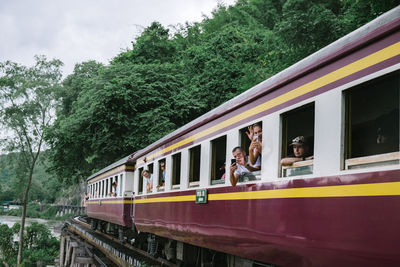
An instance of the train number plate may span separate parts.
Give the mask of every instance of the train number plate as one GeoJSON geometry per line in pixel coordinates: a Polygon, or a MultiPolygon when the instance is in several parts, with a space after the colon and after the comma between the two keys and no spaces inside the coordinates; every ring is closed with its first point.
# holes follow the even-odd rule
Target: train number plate
{"type": "Polygon", "coordinates": [[[196,190],[196,203],[199,204],[203,204],[207,203],[208,197],[207,193],[207,189],[198,189],[200,190],[196,190]]]}

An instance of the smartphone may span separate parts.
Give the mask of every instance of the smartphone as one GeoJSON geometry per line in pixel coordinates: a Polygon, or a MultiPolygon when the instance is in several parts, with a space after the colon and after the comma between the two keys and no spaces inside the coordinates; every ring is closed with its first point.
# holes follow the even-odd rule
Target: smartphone
{"type": "Polygon", "coordinates": [[[236,159],[231,159],[231,165],[235,163],[236,163],[236,159]]]}
{"type": "Polygon", "coordinates": [[[257,142],[258,140],[258,135],[254,134],[253,137],[253,141],[257,142]]]}

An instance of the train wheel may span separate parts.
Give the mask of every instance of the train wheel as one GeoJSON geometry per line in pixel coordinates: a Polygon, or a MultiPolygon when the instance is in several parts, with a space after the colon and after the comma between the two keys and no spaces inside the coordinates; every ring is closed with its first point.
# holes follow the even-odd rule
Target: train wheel
{"type": "Polygon", "coordinates": [[[91,219],[90,223],[91,227],[91,230],[95,230],[97,225],[97,221],[95,219],[91,219]]]}
{"type": "Polygon", "coordinates": [[[124,231],[123,227],[118,227],[118,238],[119,242],[123,243],[125,242],[124,235],[124,231]]]}

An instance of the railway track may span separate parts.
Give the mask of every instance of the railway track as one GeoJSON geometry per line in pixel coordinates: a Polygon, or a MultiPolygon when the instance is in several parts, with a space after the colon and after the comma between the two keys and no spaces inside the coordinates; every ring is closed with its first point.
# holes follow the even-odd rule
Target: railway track
{"type": "Polygon", "coordinates": [[[145,266],[169,266],[174,267],[178,265],[167,261],[165,259],[152,257],[147,252],[134,247],[129,244],[121,244],[116,238],[96,230],[92,230],[89,225],[79,216],[65,222],[61,235],[60,256],[58,262],[58,266],[73,266],[76,264],[87,264],[90,266],[145,266]]]}

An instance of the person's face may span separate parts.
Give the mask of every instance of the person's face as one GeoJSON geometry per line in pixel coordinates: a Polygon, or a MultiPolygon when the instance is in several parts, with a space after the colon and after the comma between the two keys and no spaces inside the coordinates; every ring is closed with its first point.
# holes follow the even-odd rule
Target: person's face
{"type": "Polygon", "coordinates": [[[262,128],[258,126],[256,126],[253,128],[254,134],[258,135],[258,140],[260,140],[261,142],[262,138],[262,128]]]}
{"type": "Polygon", "coordinates": [[[301,145],[293,145],[293,152],[296,158],[297,157],[302,157],[305,153],[305,147],[301,145]]]}
{"type": "Polygon", "coordinates": [[[246,156],[245,152],[242,152],[242,151],[238,149],[233,152],[233,156],[236,160],[237,163],[241,165],[245,165],[246,163],[246,156]]]}
{"type": "Polygon", "coordinates": [[[163,164],[160,165],[161,170],[165,171],[163,170],[165,170],[165,165],[163,164]]]}
{"type": "Polygon", "coordinates": [[[150,176],[148,172],[144,172],[143,175],[144,177],[149,178],[149,176],[150,176]]]}

